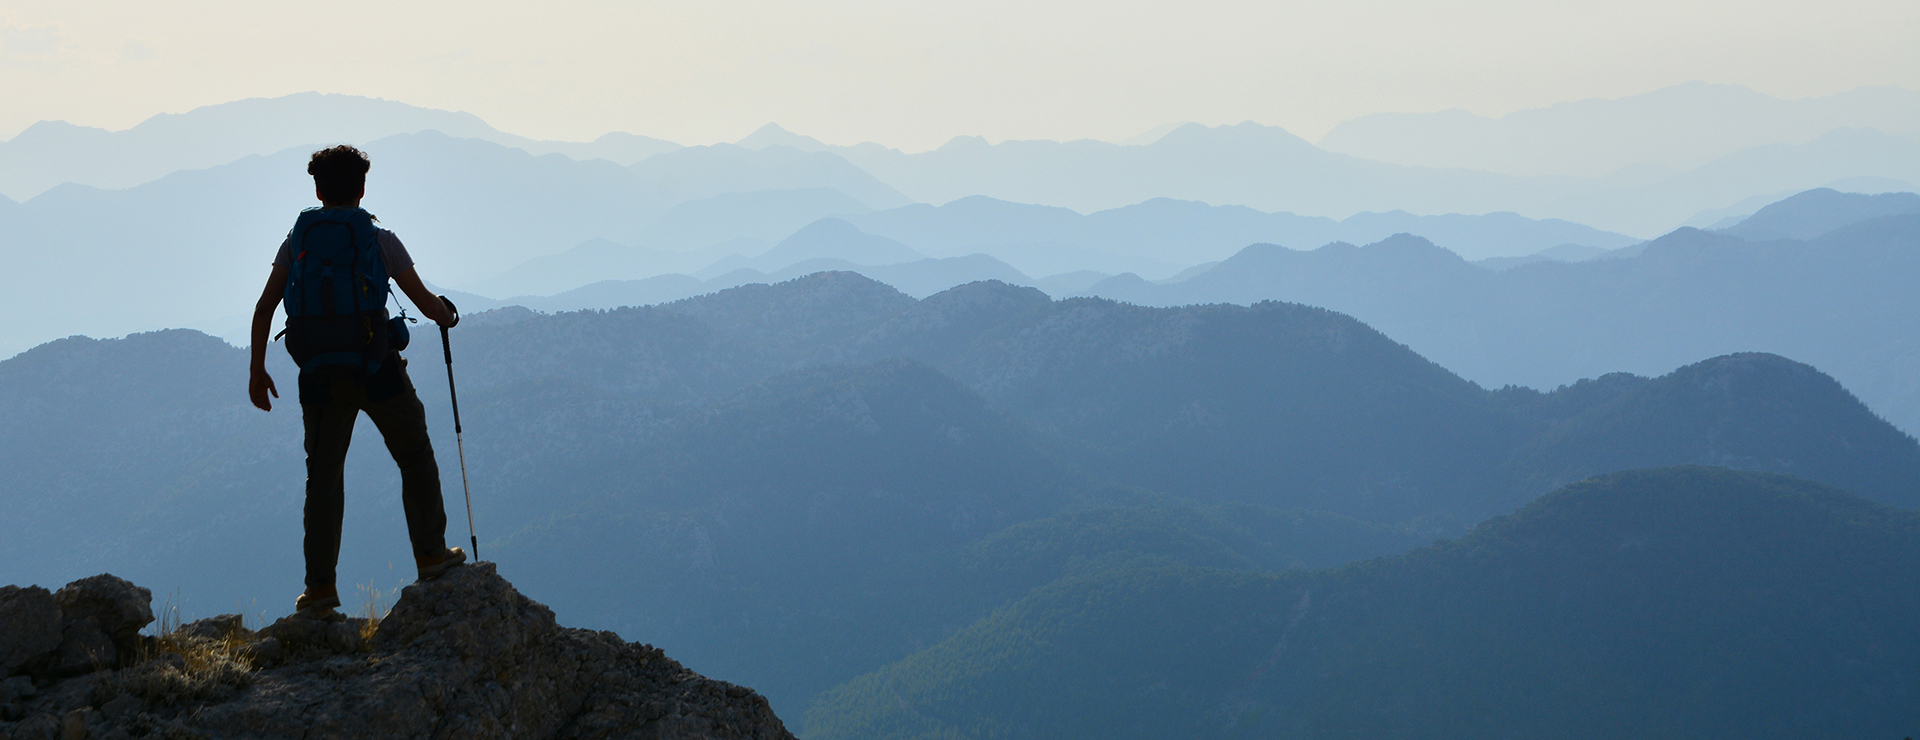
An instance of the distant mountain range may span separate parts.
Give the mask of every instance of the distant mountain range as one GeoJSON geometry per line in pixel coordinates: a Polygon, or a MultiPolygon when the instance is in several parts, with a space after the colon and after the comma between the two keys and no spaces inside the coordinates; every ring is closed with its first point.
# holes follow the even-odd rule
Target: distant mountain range
{"type": "MultiPolygon", "coordinates": [[[[1706,210],[1726,208],[1752,196],[1803,190],[1857,178],[1876,178],[1892,189],[1912,189],[1920,179],[1920,140],[1912,122],[1920,95],[1897,89],[1865,89],[1818,100],[1784,102],[1742,88],[1692,84],[1616,101],[1584,101],[1492,120],[1454,115],[1364,118],[1330,134],[1331,150],[1252,122],[1229,126],[1182,125],[1146,143],[1015,141],[993,143],[962,136],[933,151],[910,154],[872,143],[835,147],[770,125],[741,140],[740,150],[791,149],[813,158],[815,166],[863,171],[877,180],[871,193],[841,188],[879,209],[899,205],[888,197],[940,204],[973,195],[1094,212],[1163,197],[1335,217],[1361,212],[1402,210],[1424,214],[1517,212],[1533,218],[1558,218],[1643,237],[1661,233],[1706,210]],[[1556,152],[1578,152],[1594,161],[1520,167],[1514,161],[1560,157],[1556,152]],[[1404,155],[1406,151],[1458,153],[1443,166],[1404,155]],[[1669,162],[1665,169],[1626,166],[1649,161],[1669,162]]],[[[682,184],[692,193],[730,173],[726,156],[692,155],[700,168],[686,169],[678,144],[619,132],[588,143],[537,142],[497,131],[471,115],[411,107],[390,101],[309,93],[278,98],[245,100],[155,118],[120,133],[43,121],[0,146],[0,194],[22,201],[63,182],[110,188],[131,187],[177,171],[219,166],[241,157],[336,142],[364,143],[397,134],[436,130],[457,138],[476,138],[528,151],[631,165],[657,156],[677,173],[667,192],[682,184]]],[[[750,189],[799,187],[789,182],[750,189]]]]}
{"type": "Polygon", "coordinates": [[[1599,177],[1632,167],[1656,167],[1671,171],[1690,169],[1749,147],[1806,142],[1836,129],[1869,128],[1908,138],[1920,137],[1920,93],[1895,87],[1862,88],[1829,96],[1787,101],[1742,86],[1691,82],[1625,98],[1582,100],[1488,118],[1460,110],[1431,113],[1380,113],[1347,121],[1333,128],[1316,143],[1323,149],[1367,159],[1413,166],[1473,169],[1522,176],[1599,177]]]}
{"type": "MultiPolygon", "coordinates": [[[[374,162],[365,206],[405,241],[423,277],[438,284],[480,284],[538,256],[555,254],[597,238],[642,248],[612,264],[644,264],[646,250],[679,254],[742,238],[775,241],[822,217],[865,212],[873,207],[845,193],[850,190],[881,198],[882,205],[902,202],[863,172],[793,151],[693,148],[635,167],[528,153],[493,143],[428,132],[387,137],[365,145],[374,162]],[[767,191],[774,185],[796,185],[794,190],[767,191]]],[[[238,338],[275,250],[300,209],[313,205],[311,181],[303,175],[307,149],[298,148],[201,170],[185,171],[121,191],[64,184],[23,204],[0,204],[0,249],[21,269],[43,277],[0,296],[0,308],[18,319],[0,333],[0,352],[16,352],[51,337],[82,333],[110,335],[180,326],[202,327],[238,338]]],[[[690,271],[734,253],[729,250],[665,266],[690,271]]],[[[540,270],[531,268],[529,284],[555,292],[593,282],[539,283],[540,270]]]]}
{"type": "Polygon", "coordinates": [[[1920,429],[1920,389],[1910,381],[1920,370],[1920,340],[1907,318],[1920,312],[1920,294],[1909,288],[1920,278],[1920,197],[1905,195],[1863,196],[1814,191],[1768,207],[1725,233],[1685,229],[1617,253],[1638,256],[1538,263],[1491,273],[1417,237],[1401,235],[1363,247],[1337,243],[1308,252],[1257,244],[1212,268],[1179,282],[1159,284],[1124,275],[1095,284],[1087,293],[1140,304],[1168,306],[1217,302],[1296,301],[1350,313],[1461,374],[1489,386],[1518,384],[1547,389],[1614,369],[1658,373],[1698,354],[1764,350],[1808,359],[1835,375],[1903,429],[1920,429]],[[1733,234],[1796,234],[1904,208],[1910,212],[1846,224],[1811,240],[1748,241],[1733,234]]]}
{"type": "Polygon", "coordinates": [[[1242,205],[1263,210],[1330,215],[1397,209],[1426,214],[1513,211],[1534,218],[1557,218],[1629,234],[1650,236],[1667,230],[1705,209],[1723,207],[1754,195],[1803,190],[1857,177],[1880,177],[1908,190],[1920,179],[1920,139],[1868,129],[1835,129],[1804,141],[1764,144],[1734,151],[1689,169],[1674,171],[1620,171],[1598,177],[1514,176],[1475,170],[1414,167],[1368,160],[1323,150],[1283,130],[1249,122],[1230,126],[1186,125],[1147,145],[1127,146],[1097,142],[1006,141],[994,145],[976,137],[957,138],[934,151],[910,154],[872,144],[828,148],[917,200],[936,204],[972,195],[1068,207],[1087,213],[1158,197],[1242,205]]]}
{"type": "MultiPolygon", "coordinates": [[[[452,334],[481,553],[570,620],[665,646],[694,666],[758,688],[790,714],[833,686],[903,659],[1093,563],[1131,559],[1131,543],[1164,539],[1217,568],[1324,566],[1409,550],[1595,473],[1676,464],[1709,464],[1793,474],[1906,508],[1920,503],[1920,444],[1888,425],[1821,372],[1773,354],[1710,358],[1657,378],[1611,375],[1551,392],[1481,389],[1355,320],[1323,309],[1281,303],[1150,308],[1097,299],[1052,300],[1032,289],[983,282],[917,300],[855,274],[825,273],[777,285],[752,285],[662,306],[540,315],[520,308],[472,315],[452,334]]],[[[49,583],[107,569],[182,595],[189,613],[281,611],[299,586],[300,423],[290,395],[269,415],[244,405],[245,352],[195,332],[173,331],[114,340],[64,339],[0,362],[0,508],[0,581],[49,583]]],[[[351,459],[343,584],[387,588],[406,574],[395,475],[369,428],[351,459]]],[[[432,342],[409,352],[437,437],[451,428],[432,342]]],[[[290,393],[293,370],[275,349],[270,370],[290,393]]],[[[443,458],[446,490],[459,490],[458,469],[443,458]]]]}
{"type": "Polygon", "coordinates": [[[457,138],[477,138],[537,154],[562,153],[577,159],[603,158],[625,165],[680,146],[671,142],[625,133],[612,133],[590,143],[536,141],[498,131],[471,114],[428,109],[380,99],[335,94],[302,93],[271,99],[249,99],[198,108],[183,114],[160,114],[124,131],[112,131],[43,120],[0,145],[0,196],[23,201],[65,182],[112,190],[140,185],[181,170],[196,170],[227,164],[250,155],[270,155],[294,147],[342,143],[363,144],[394,135],[433,130],[457,138]]]}
{"type": "MultiPolygon", "coordinates": [[[[768,193],[726,197],[757,205],[762,211],[679,213],[695,207],[689,203],[651,227],[650,243],[693,250],[674,254],[650,247],[627,247],[596,240],[559,255],[538,258],[470,288],[494,296],[541,296],[605,280],[640,281],[680,271],[702,279],[709,289],[673,297],[686,297],[775,275],[795,276],[823,269],[854,269],[886,282],[893,282],[866,268],[900,265],[922,257],[959,258],[982,254],[1002,265],[997,272],[953,271],[929,290],[908,292],[923,296],[977,279],[998,279],[1040,286],[1047,277],[1079,271],[1114,273],[1140,272],[1167,279],[1200,262],[1224,259],[1248,244],[1266,241],[1306,245],[1340,240],[1369,241],[1404,232],[1421,233],[1464,253],[1527,253],[1573,243],[1602,251],[1638,243],[1632,238],[1566,222],[1530,220],[1513,214],[1416,216],[1403,212],[1358,214],[1342,221],[1162,199],[1085,215],[1063,208],[1019,204],[975,196],[939,206],[919,204],[870,213],[856,205],[841,206],[837,215],[801,230],[791,221],[777,221],[784,233],[743,227],[778,210],[768,193]],[[720,285],[710,280],[743,267],[757,272],[720,285]],[[899,245],[881,254],[859,246],[878,239],[899,245]],[[843,261],[794,273],[808,259],[843,261]],[[681,237],[680,223],[696,227],[681,237]]],[[[587,308],[553,296],[547,300],[514,298],[510,301],[566,309],[587,308]]],[[[702,208],[727,201],[718,197],[700,202],[702,208]]],[[[807,213],[835,212],[820,207],[807,213]]]]}
{"type": "MultiPolygon", "coordinates": [[[[1150,271],[1169,277],[1198,262],[1222,258],[1252,240],[1379,236],[1410,227],[1462,248],[1528,252],[1570,241],[1611,248],[1633,240],[1571,223],[1527,220],[1513,215],[1418,217],[1402,213],[1364,214],[1343,222],[1163,200],[1085,217],[1063,209],[972,199],[940,207],[906,206],[901,194],[834,155],[786,148],[686,147],[624,168],[609,161],[533,155],[504,145],[426,132],[385,137],[365,145],[374,160],[366,205],[405,241],[427,281],[492,297],[549,296],[604,281],[699,273],[739,254],[721,273],[748,266],[760,271],[721,285],[665,296],[643,293],[638,298],[675,299],[785,272],[800,261],[828,258],[871,267],[876,256],[844,251],[842,243],[754,262],[819,218],[838,217],[863,229],[845,239],[888,238],[935,259],[988,254],[1054,290],[1083,288],[1093,281],[1044,282],[1058,273],[1150,271]],[[1183,263],[1183,254],[1207,258],[1183,263]],[[864,220],[876,208],[886,215],[864,220]]],[[[298,210],[313,203],[301,146],[113,191],[65,184],[22,204],[0,201],[0,249],[21,269],[43,277],[0,296],[0,307],[17,318],[0,332],[0,353],[17,352],[49,338],[84,333],[104,336],[187,325],[241,340],[270,255],[298,210]],[[155,226],[185,220],[181,229],[155,226]],[[86,264],[84,273],[61,265],[86,264]]],[[[1009,272],[966,272],[942,286],[937,264],[920,267],[921,296],[976,278],[1013,279],[1009,272]]],[[[549,304],[578,309],[597,303],[549,304]]]]}

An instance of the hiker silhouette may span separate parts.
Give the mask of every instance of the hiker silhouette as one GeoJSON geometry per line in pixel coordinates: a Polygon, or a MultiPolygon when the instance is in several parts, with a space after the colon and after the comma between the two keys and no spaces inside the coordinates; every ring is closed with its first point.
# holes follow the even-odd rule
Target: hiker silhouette
{"type": "Polygon", "coordinates": [[[269,412],[279,391],[264,366],[272,315],[284,303],[287,319],[284,334],[288,351],[299,366],[297,386],[304,428],[307,472],[304,513],[305,588],[294,604],[299,616],[326,617],[339,606],[336,578],[344,505],[344,462],[357,416],[364,411],[377,427],[401,472],[401,496],[419,576],[428,580],[465,561],[466,552],[445,546],[446,518],[437,465],[421,403],[406,370],[404,322],[386,312],[390,278],[427,318],[448,329],[460,320],[451,303],[427,290],[401,240],[361,207],[370,160],[358,148],[342,145],[314,152],[307,166],[322,205],[302,211],[278,251],[252,321],[249,395],[254,406],[269,412]]]}

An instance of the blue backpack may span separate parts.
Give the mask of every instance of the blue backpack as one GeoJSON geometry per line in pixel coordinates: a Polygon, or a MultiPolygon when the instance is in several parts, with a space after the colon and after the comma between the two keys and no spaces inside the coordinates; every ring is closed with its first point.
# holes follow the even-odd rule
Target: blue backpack
{"type": "Polygon", "coordinates": [[[371,215],[363,209],[331,209],[315,207],[302,212],[288,236],[293,260],[285,285],[283,300],[287,317],[286,333],[288,352],[303,371],[330,364],[357,367],[369,374],[377,372],[392,346],[386,308],[389,276],[376,238],[377,230],[371,215]]]}

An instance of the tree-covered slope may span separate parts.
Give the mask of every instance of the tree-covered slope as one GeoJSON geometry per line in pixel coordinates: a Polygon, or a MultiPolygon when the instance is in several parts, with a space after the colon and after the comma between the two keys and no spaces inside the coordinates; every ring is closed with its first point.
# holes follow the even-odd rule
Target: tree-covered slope
{"type": "Polygon", "coordinates": [[[1578,413],[1556,421],[1551,428],[1520,447],[1507,465],[1516,484],[1514,506],[1552,488],[1605,472],[1691,463],[1786,473],[1831,484],[1882,502],[1920,509],[1920,458],[1912,438],[1877,418],[1838,383],[1815,368],[1771,354],[1743,353],[1707,359],[1654,379],[1613,378],[1609,384],[1590,380],[1539,399],[1549,405],[1553,396],[1593,395],[1578,413]],[[1614,386],[1609,389],[1581,387],[1588,384],[1614,386]]]}
{"type": "Polygon", "coordinates": [[[1062,579],[911,657],[823,694],[806,715],[803,734],[811,738],[1506,737],[1897,737],[1919,723],[1920,599],[1920,515],[1877,505],[1829,487],[1781,476],[1692,467],[1621,473],[1572,485],[1452,542],[1338,569],[1273,575],[1164,565],[1121,566],[1062,579]]]}

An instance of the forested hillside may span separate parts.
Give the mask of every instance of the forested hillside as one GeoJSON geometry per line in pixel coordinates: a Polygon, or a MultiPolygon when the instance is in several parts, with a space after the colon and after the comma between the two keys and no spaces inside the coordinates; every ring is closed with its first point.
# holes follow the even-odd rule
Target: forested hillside
{"type": "Polygon", "coordinates": [[[1898,737],[1920,722],[1920,685],[1910,668],[1920,657],[1920,574],[1906,566],[1920,556],[1920,517],[1798,479],[1709,468],[1669,468],[1611,475],[1570,486],[1450,542],[1336,569],[1264,575],[1178,555],[1149,563],[1119,563],[1063,577],[926,650],[821,695],[801,731],[810,738],[1303,738],[1336,737],[1794,738],[1814,736],[1898,737]]]}

